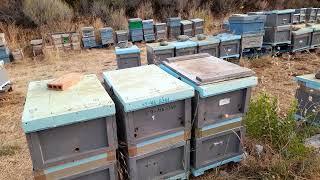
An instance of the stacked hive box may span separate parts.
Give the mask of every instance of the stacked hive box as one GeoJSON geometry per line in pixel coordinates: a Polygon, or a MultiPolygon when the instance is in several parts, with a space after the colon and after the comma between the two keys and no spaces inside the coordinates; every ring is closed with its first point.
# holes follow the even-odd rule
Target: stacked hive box
{"type": "Polygon", "coordinates": [[[292,48],[292,52],[307,50],[311,48],[310,44],[311,45],[312,38],[313,28],[309,27],[305,27],[295,31],[292,31],[292,43],[291,41],[292,48]]]}
{"type": "Polygon", "coordinates": [[[296,92],[296,96],[298,103],[298,110],[296,115],[296,119],[299,120],[306,120],[312,123],[319,125],[320,121],[319,109],[320,93],[319,88],[320,90],[320,80],[315,77],[315,74],[310,74],[306,75],[298,76],[295,78],[299,86],[296,92]]]}
{"type": "Polygon", "coordinates": [[[5,34],[4,33],[0,33],[0,61],[3,61],[5,63],[9,63],[10,61],[10,52],[7,46],[5,38],[5,34]]]}
{"type": "Polygon", "coordinates": [[[311,41],[311,48],[313,49],[320,48],[320,27],[319,25],[315,25],[311,27],[313,28],[313,29],[311,41]]]}
{"type": "Polygon", "coordinates": [[[115,52],[116,56],[118,69],[130,68],[132,67],[141,66],[140,49],[135,45],[128,45],[130,46],[122,47],[117,47],[115,48],[115,52]]]}
{"type": "Polygon", "coordinates": [[[58,50],[62,50],[63,48],[62,41],[62,37],[60,33],[56,33],[58,34],[53,34],[51,35],[52,41],[53,44],[55,49],[58,50]]]}
{"type": "Polygon", "coordinates": [[[113,36],[113,29],[111,27],[107,27],[105,28],[101,28],[99,29],[101,40],[102,45],[109,45],[114,43],[113,36]]]}
{"type": "Polygon", "coordinates": [[[296,24],[300,23],[301,11],[301,9],[295,9],[295,12],[293,16],[293,22],[291,23],[296,24]]]}
{"type": "Polygon", "coordinates": [[[197,42],[195,42],[189,39],[187,36],[183,35],[182,36],[178,36],[178,38],[179,40],[172,42],[175,48],[175,56],[181,56],[195,54],[197,53],[197,42]]]}
{"type": "Polygon", "coordinates": [[[223,59],[236,59],[240,58],[241,40],[241,35],[237,35],[225,33],[221,33],[223,34],[219,34],[214,38],[218,38],[220,40],[219,53],[219,57],[223,59]]]}
{"type": "Polygon", "coordinates": [[[189,20],[192,21],[193,36],[195,36],[199,34],[203,34],[204,32],[204,21],[203,19],[195,18],[197,19],[193,19],[189,20]]]}
{"type": "Polygon", "coordinates": [[[264,30],[264,24],[266,19],[266,15],[249,15],[251,16],[244,14],[235,14],[237,15],[232,15],[229,19],[229,27],[231,32],[235,34],[240,35],[242,36],[241,43],[241,49],[242,54],[246,56],[250,56],[252,53],[260,51],[262,47],[263,42],[264,30]]]}
{"type": "Polygon", "coordinates": [[[93,27],[83,27],[81,31],[82,31],[82,39],[83,47],[86,48],[91,48],[96,47],[96,43],[95,32],[93,27]]]}
{"type": "Polygon", "coordinates": [[[31,40],[30,44],[31,44],[34,57],[35,56],[42,54],[43,54],[43,40],[41,39],[34,39],[36,40],[31,40]]]}
{"type": "Polygon", "coordinates": [[[242,141],[242,137],[244,129],[242,125],[242,118],[247,110],[251,94],[251,88],[257,84],[257,79],[252,71],[250,70],[217,58],[213,57],[208,54],[199,54],[174,58],[168,58],[160,67],[172,75],[195,88],[196,94],[192,101],[193,117],[194,117],[191,145],[191,171],[194,176],[202,175],[205,171],[230,162],[237,162],[241,160],[243,156],[242,141]]]}
{"type": "Polygon", "coordinates": [[[301,8],[300,11],[300,20],[299,18],[300,23],[305,23],[306,21],[306,14],[307,8],[301,8]]]}
{"type": "Polygon", "coordinates": [[[181,22],[181,18],[179,17],[170,17],[172,18],[167,18],[167,27],[168,35],[168,39],[173,40],[174,40],[181,34],[181,30],[180,26],[181,22]]]}
{"type": "Polygon", "coordinates": [[[156,64],[158,65],[167,58],[172,57],[174,57],[175,53],[175,47],[173,43],[169,42],[161,42],[159,43],[150,43],[146,45],[147,53],[147,58],[148,64],[156,64]]]}
{"type": "Polygon", "coordinates": [[[182,20],[181,23],[181,33],[182,35],[186,35],[190,37],[194,36],[193,35],[192,24],[192,22],[188,20],[182,20]]]}
{"type": "Polygon", "coordinates": [[[80,40],[80,36],[79,33],[73,32],[72,34],[71,32],[71,37],[72,49],[75,50],[81,50],[80,40]]]}
{"type": "Polygon", "coordinates": [[[148,20],[144,20],[142,21],[143,27],[143,31],[144,41],[146,42],[150,42],[155,41],[154,27],[153,20],[154,19],[150,19],[148,20]]]}
{"type": "Polygon", "coordinates": [[[72,49],[71,40],[70,34],[69,33],[67,34],[62,34],[61,37],[62,37],[63,49],[67,51],[72,49]]]}
{"type": "Polygon", "coordinates": [[[128,36],[128,31],[124,30],[119,30],[121,31],[115,31],[116,37],[116,42],[119,43],[124,42],[122,43],[126,43],[128,42],[128,38],[129,34],[128,36]]]}
{"type": "Polygon", "coordinates": [[[156,40],[163,40],[167,39],[167,28],[166,23],[157,23],[154,25],[155,33],[156,40]]]}
{"type": "Polygon", "coordinates": [[[197,43],[197,53],[207,53],[213,56],[218,57],[219,57],[219,49],[220,39],[219,39],[215,37],[210,37],[203,35],[197,35],[196,37],[192,38],[192,42],[193,41],[197,43]]]}
{"type": "Polygon", "coordinates": [[[130,38],[132,42],[142,41],[143,39],[143,30],[142,19],[138,18],[131,18],[133,19],[129,19],[129,28],[130,38]]]}
{"type": "Polygon", "coordinates": [[[144,66],[107,72],[103,73],[104,78],[107,90],[112,96],[116,103],[118,131],[119,132],[119,143],[125,145],[120,150],[122,155],[120,161],[126,172],[128,172],[128,179],[134,180],[151,179],[188,179],[189,171],[190,146],[189,142],[191,130],[191,99],[194,95],[194,91],[192,87],[171,76],[155,65],[144,66]]]}
{"type": "Polygon", "coordinates": [[[316,22],[317,16],[317,8],[307,8],[306,11],[306,18],[307,22],[316,22]]]}
{"type": "Polygon", "coordinates": [[[316,22],[320,22],[320,8],[317,8],[316,22]]]}
{"type": "Polygon", "coordinates": [[[263,13],[267,16],[266,18],[265,29],[264,44],[267,44],[273,46],[275,50],[280,51],[284,50],[287,51],[289,47],[290,49],[291,39],[291,26],[293,22],[293,15],[295,11],[294,9],[288,9],[284,10],[277,10],[266,12],[263,13]]]}
{"type": "Polygon", "coordinates": [[[116,180],[117,176],[116,159],[115,154],[117,147],[116,125],[115,114],[115,106],[112,100],[101,84],[96,75],[85,75],[80,82],[66,90],[62,91],[48,90],[47,85],[48,81],[34,81],[29,84],[28,91],[22,118],[22,124],[27,140],[32,160],[35,179],[94,179],[101,180],[105,179],[116,180]]]}

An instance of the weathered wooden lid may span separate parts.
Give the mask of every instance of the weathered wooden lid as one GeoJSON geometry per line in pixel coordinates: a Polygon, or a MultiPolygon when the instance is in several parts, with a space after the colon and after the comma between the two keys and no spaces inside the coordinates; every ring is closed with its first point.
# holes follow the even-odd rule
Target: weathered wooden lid
{"type": "Polygon", "coordinates": [[[47,85],[51,80],[35,81],[29,83],[29,85],[26,100],[22,117],[22,127],[26,133],[43,130],[80,122],[92,120],[98,118],[109,116],[115,114],[115,106],[112,100],[105,90],[101,83],[98,79],[97,76],[92,74],[93,75],[85,75],[79,83],[71,88],[64,91],[56,91],[48,90],[47,85]]]}
{"type": "Polygon", "coordinates": [[[198,54],[178,57],[168,58],[167,61],[163,62],[169,68],[188,79],[192,82],[198,85],[210,84],[213,83],[246,77],[253,76],[256,74],[253,71],[247,68],[239,66],[221,59],[217,58],[205,53],[201,53],[203,54],[198,54]]]}
{"type": "Polygon", "coordinates": [[[113,91],[121,103],[124,108],[124,112],[129,112],[168,103],[193,97],[194,95],[194,89],[189,85],[175,78],[169,74],[164,71],[156,65],[148,65],[144,66],[104,72],[103,75],[104,79],[108,86],[112,87],[113,91]]]}

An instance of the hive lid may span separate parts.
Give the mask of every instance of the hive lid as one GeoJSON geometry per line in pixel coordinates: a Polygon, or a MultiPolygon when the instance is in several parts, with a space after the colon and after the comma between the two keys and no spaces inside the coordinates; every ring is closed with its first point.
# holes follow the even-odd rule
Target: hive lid
{"type": "Polygon", "coordinates": [[[174,49],[175,47],[173,43],[169,42],[167,42],[168,44],[169,45],[161,46],[160,43],[147,43],[146,46],[149,47],[150,47],[154,50],[163,50],[174,49]]]}
{"type": "Polygon", "coordinates": [[[298,30],[294,31],[292,31],[292,34],[297,35],[301,35],[311,33],[313,32],[313,28],[311,27],[304,27],[306,28],[302,28],[298,30]]]}
{"type": "Polygon", "coordinates": [[[230,22],[237,21],[248,21],[261,22],[265,22],[266,18],[266,15],[261,15],[253,14],[255,15],[239,14],[233,14],[230,18],[229,16],[229,20],[230,22]]]}
{"type": "Polygon", "coordinates": [[[236,90],[254,86],[257,84],[257,79],[254,72],[249,69],[242,67],[212,56],[206,53],[170,58],[162,62],[161,67],[163,69],[173,76],[178,77],[183,81],[189,84],[195,88],[199,93],[201,97],[207,97],[236,90]]]}
{"type": "Polygon", "coordinates": [[[183,25],[187,25],[192,24],[192,21],[186,20],[181,20],[181,22],[179,22],[183,25]]]}
{"type": "Polygon", "coordinates": [[[202,22],[204,22],[204,20],[199,18],[193,18],[195,19],[191,19],[189,20],[195,23],[202,22]]]}
{"type": "Polygon", "coordinates": [[[220,39],[217,38],[213,36],[206,36],[206,39],[202,40],[200,40],[196,37],[194,37],[193,36],[192,41],[196,42],[199,46],[203,46],[207,45],[218,44],[220,43],[220,39]]]}
{"type": "Polygon", "coordinates": [[[142,22],[142,19],[140,18],[132,18],[127,21],[131,22],[142,22]]]}
{"type": "Polygon", "coordinates": [[[303,75],[295,77],[295,80],[298,81],[305,83],[306,86],[313,89],[320,89],[320,79],[317,79],[315,78],[315,74],[306,74],[308,75],[303,75]]]}
{"type": "Polygon", "coordinates": [[[140,53],[140,49],[135,45],[132,46],[127,48],[125,48],[115,47],[115,54],[118,55],[128,54],[135,53],[140,53]]]}
{"type": "Polygon", "coordinates": [[[91,74],[93,75],[85,75],[79,83],[71,88],[64,91],[53,91],[47,89],[47,83],[51,80],[35,81],[29,83],[28,91],[22,117],[22,127],[26,133],[62,126],[79,122],[87,121],[116,114],[115,113],[115,106],[112,100],[103,87],[97,77],[98,76],[91,74]]]}
{"type": "Polygon", "coordinates": [[[294,13],[295,11],[295,9],[286,9],[282,10],[276,10],[265,12],[267,14],[283,14],[294,13]]]}
{"type": "Polygon", "coordinates": [[[197,46],[197,43],[193,41],[189,40],[185,41],[174,41],[172,42],[174,45],[176,49],[180,49],[184,48],[195,47],[197,46]]]}
{"type": "Polygon", "coordinates": [[[113,91],[123,106],[125,112],[129,112],[172,102],[185,99],[190,98],[194,96],[194,89],[190,86],[183,82],[173,77],[155,65],[147,65],[143,66],[118,70],[105,72],[103,74],[104,79],[107,84],[112,87],[113,91]]]}
{"type": "Polygon", "coordinates": [[[219,34],[215,37],[221,40],[219,41],[228,41],[239,40],[241,39],[241,35],[238,35],[226,33],[221,33],[223,34],[219,34]]]}

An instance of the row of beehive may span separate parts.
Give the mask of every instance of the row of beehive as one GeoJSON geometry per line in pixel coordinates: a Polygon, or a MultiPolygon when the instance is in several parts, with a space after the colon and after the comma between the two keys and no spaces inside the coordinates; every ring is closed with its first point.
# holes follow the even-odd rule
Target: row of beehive
{"type": "Polygon", "coordinates": [[[33,165],[35,179],[116,179],[118,171],[125,178],[141,180],[162,179],[188,179],[190,171],[196,176],[202,175],[205,171],[232,161],[237,162],[242,159],[243,150],[241,145],[243,132],[241,119],[246,110],[250,97],[251,87],[257,84],[257,80],[252,71],[206,54],[168,58],[168,62],[163,64],[162,69],[154,65],[149,65],[133,68],[103,72],[105,90],[95,75],[86,75],[76,86],[64,91],[52,91],[47,89],[46,81],[30,82],[22,119],[23,128],[26,134],[33,165]],[[116,165],[115,151],[119,149],[117,156],[120,166],[116,165]]]}

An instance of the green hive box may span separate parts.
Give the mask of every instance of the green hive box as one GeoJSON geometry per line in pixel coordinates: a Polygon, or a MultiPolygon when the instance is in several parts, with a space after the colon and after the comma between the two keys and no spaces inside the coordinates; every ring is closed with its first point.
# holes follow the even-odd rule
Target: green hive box
{"type": "Polygon", "coordinates": [[[133,19],[129,19],[129,27],[130,31],[132,29],[142,29],[143,28],[142,19],[138,18],[131,18],[133,19]]]}
{"type": "Polygon", "coordinates": [[[93,157],[101,154],[114,152],[117,148],[116,124],[115,117],[115,105],[98,79],[96,75],[84,75],[79,83],[64,91],[47,90],[47,83],[51,80],[36,81],[30,82],[29,86],[22,118],[22,126],[25,133],[30,151],[34,171],[42,171],[46,169],[73,162],[93,157]]]}

